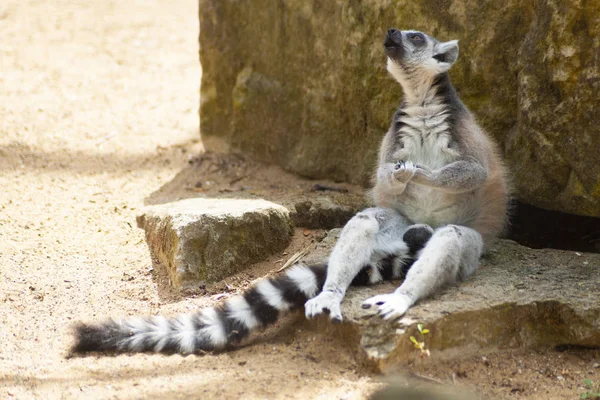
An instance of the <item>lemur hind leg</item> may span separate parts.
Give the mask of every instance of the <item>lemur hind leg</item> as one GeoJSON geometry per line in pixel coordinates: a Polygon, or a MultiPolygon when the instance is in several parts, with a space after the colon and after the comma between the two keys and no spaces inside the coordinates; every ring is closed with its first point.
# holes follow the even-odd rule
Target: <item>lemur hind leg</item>
{"type": "Polygon", "coordinates": [[[375,296],[363,302],[363,308],[369,308],[374,305],[378,306],[379,315],[386,319],[396,318],[404,314],[415,302],[432,294],[442,286],[467,277],[476,270],[483,248],[483,241],[481,236],[477,231],[463,226],[449,225],[436,230],[421,252],[420,256],[407,273],[405,281],[394,293],[375,296]]]}
{"type": "Polygon", "coordinates": [[[340,305],[347,289],[360,271],[367,265],[378,266],[384,258],[392,255],[403,257],[409,253],[408,247],[401,238],[410,224],[408,220],[396,211],[384,208],[369,208],[359,213],[350,220],[343,229],[339,238],[329,258],[327,276],[322,292],[316,297],[308,301],[305,305],[305,313],[307,318],[312,318],[323,313],[328,313],[333,322],[342,322],[342,317],[340,305]]]}
{"type": "Polygon", "coordinates": [[[408,270],[417,258],[427,242],[431,237],[434,231],[431,227],[425,224],[416,224],[408,227],[402,238],[408,248],[407,254],[403,254],[397,255],[393,254],[385,257],[375,264],[370,264],[362,268],[352,281],[351,286],[362,286],[374,284],[387,280],[400,279],[404,279],[408,270]]]}

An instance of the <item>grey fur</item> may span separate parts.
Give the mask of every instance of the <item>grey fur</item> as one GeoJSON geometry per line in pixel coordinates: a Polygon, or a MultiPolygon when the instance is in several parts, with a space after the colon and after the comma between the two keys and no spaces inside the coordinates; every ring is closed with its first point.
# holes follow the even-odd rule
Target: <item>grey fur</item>
{"type": "Polygon", "coordinates": [[[455,193],[471,191],[476,189],[482,185],[487,178],[487,172],[480,163],[473,161],[460,160],[447,165],[440,169],[435,171],[431,171],[421,168],[417,168],[411,182],[419,185],[433,187],[442,190],[455,193]]]}

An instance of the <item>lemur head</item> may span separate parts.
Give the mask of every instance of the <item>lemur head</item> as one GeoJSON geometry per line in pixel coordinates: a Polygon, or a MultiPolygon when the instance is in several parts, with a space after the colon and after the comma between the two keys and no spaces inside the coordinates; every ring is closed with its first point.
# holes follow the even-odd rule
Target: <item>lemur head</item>
{"type": "Polygon", "coordinates": [[[421,81],[425,79],[434,77],[449,70],[458,57],[459,49],[457,40],[442,42],[424,33],[412,30],[402,31],[393,28],[388,30],[384,43],[386,54],[388,58],[387,69],[403,86],[408,81],[421,81]]]}

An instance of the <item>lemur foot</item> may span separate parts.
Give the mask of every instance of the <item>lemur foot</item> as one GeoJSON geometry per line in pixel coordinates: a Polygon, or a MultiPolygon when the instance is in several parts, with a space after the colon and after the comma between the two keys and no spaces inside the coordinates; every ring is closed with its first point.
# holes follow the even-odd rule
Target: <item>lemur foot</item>
{"type": "Polygon", "coordinates": [[[405,314],[413,303],[412,299],[407,295],[396,293],[378,295],[370,298],[363,302],[362,308],[367,309],[374,305],[378,306],[378,315],[387,320],[397,318],[405,314]]]}
{"type": "Polygon", "coordinates": [[[324,291],[314,298],[309,300],[305,304],[305,315],[307,319],[311,319],[323,313],[328,313],[332,322],[337,323],[341,323],[343,319],[340,308],[342,297],[337,293],[330,291],[324,291]]]}

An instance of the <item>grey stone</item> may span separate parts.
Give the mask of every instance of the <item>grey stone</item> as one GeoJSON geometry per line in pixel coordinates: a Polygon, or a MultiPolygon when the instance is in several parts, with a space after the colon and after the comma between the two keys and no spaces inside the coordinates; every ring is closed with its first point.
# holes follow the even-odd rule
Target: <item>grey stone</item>
{"type": "Polygon", "coordinates": [[[316,248],[305,257],[304,257],[302,261],[307,264],[317,264],[327,259],[329,256],[333,247],[339,238],[342,228],[337,228],[329,231],[325,237],[321,241],[316,244],[316,248]]]}
{"type": "Polygon", "coordinates": [[[208,150],[239,152],[313,178],[325,178],[363,184],[367,184],[374,168],[379,143],[400,100],[401,90],[385,70],[385,59],[381,42],[388,27],[413,28],[425,31],[442,40],[460,39],[461,57],[451,71],[451,76],[465,102],[474,112],[483,126],[497,139],[515,176],[515,186],[521,200],[536,206],[583,215],[600,216],[600,164],[596,159],[600,148],[600,124],[596,123],[600,89],[600,0],[509,0],[500,2],[469,0],[390,1],[386,0],[350,1],[290,0],[274,4],[269,0],[200,0],[200,57],[203,69],[200,114],[203,143],[208,150]]]}
{"type": "Polygon", "coordinates": [[[291,239],[293,229],[289,211],[282,206],[263,200],[221,199],[208,199],[196,198],[147,207],[137,219],[138,226],[145,230],[146,240],[153,259],[167,272],[173,286],[181,288],[197,285],[203,282],[214,282],[232,274],[285,248],[291,239]]]}
{"type": "MultiPolygon", "coordinates": [[[[571,345],[591,347],[600,346],[600,254],[580,253],[547,249],[533,250],[508,240],[497,240],[481,261],[481,266],[473,276],[460,284],[446,288],[436,295],[422,301],[409,310],[403,318],[393,322],[385,322],[360,306],[364,300],[377,294],[393,292],[400,282],[350,289],[342,305],[345,320],[341,326],[330,324],[326,317],[307,324],[316,324],[318,329],[355,343],[359,356],[370,366],[383,371],[394,365],[405,363],[419,356],[409,336],[424,340],[434,359],[458,357],[502,349],[552,347],[562,345],[571,345]],[[420,335],[417,328],[419,322],[431,332],[424,337],[420,335]]],[[[340,230],[336,230],[322,241],[315,254],[310,255],[305,261],[314,262],[327,256],[340,230]]]]}
{"type": "Polygon", "coordinates": [[[331,229],[344,226],[348,220],[364,208],[366,208],[366,202],[355,202],[352,204],[341,204],[326,196],[321,196],[302,200],[294,203],[291,214],[295,225],[299,227],[304,227],[314,229],[331,229]]]}

